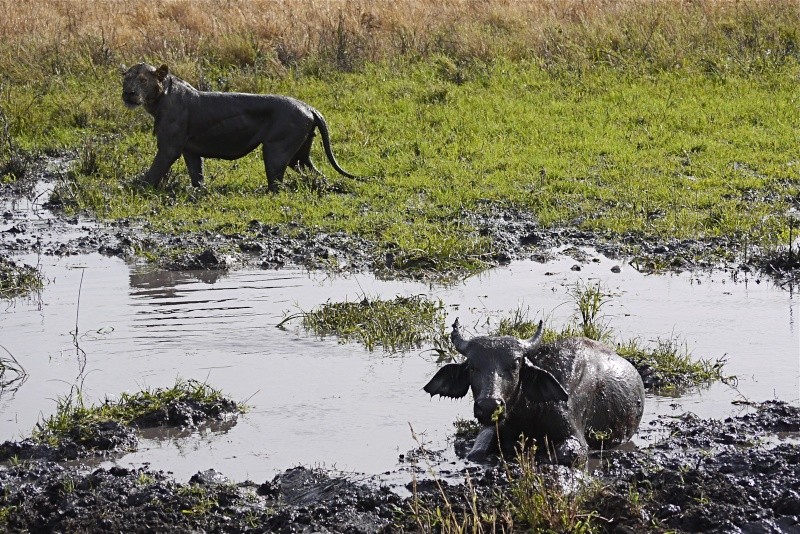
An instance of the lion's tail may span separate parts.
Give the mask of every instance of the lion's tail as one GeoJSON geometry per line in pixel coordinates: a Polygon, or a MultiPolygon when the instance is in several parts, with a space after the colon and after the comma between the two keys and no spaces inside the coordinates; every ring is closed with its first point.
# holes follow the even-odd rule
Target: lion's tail
{"type": "Polygon", "coordinates": [[[320,112],[312,108],[312,112],[314,116],[315,125],[319,129],[322,139],[323,146],[328,159],[333,168],[343,176],[353,179],[359,179],[358,177],[344,170],[338,163],[333,153],[331,145],[329,133],[326,121],[320,112]]]}

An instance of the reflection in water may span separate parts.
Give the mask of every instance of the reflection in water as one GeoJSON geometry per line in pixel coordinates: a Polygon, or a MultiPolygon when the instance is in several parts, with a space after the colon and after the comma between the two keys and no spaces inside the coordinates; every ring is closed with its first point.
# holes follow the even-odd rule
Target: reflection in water
{"type": "Polygon", "coordinates": [[[129,279],[130,289],[140,291],[131,291],[131,295],[144,297],[161,298],[172,297],[176,295],[179,288],[197,281],[212,285],[227,276],[227,272],[218,270],[174,271],[157,270],[144,266],[132,267],[129,279]]]}
{"type": "Polygon", "coordinates": [[[704,418],[732,414],[731,400],[744,396],[755,401],[776,398],[798,402],[800,375],[797,335],[793,312],[796,294],[762,284],[733,284],[726,275],[645,276],[627,268],[615,274],[608,260],[583,265],[580,273],[571,270],[574,259],[543,264],[519,262],[446,287],[378,280],[368,275],[331,278],[298,270],[170,272],[123,264],[120,260],[93,255],[64,258],[43,257],[43,269],[49,282],[40,303],[20,302],[0,316],[0,343],[14,354],[30,375],[15,395],[0,398],[0,440],[28,435],[38,419],[55,411],[55,399],[68,394],[75,385],[73,336],[81,271],[79,343],[85,353],[86,371],[79,386],[87,403],[128,391],[173,385],[176,378],[202,380],[252,407],[234,426],[160,438],[144,437],[139,451],[117,460],[124,465],[148,462],[155,469],[167,469],[186,479],[199,470],[214,467],[234,479],[266,479],[278,471],[299,464],[318,464],[372,473],[395,469],[399,457],[415,447],[408,424],[434,449],[453,454],[448,440],[456,418],[471,419],[471,401],[431,400],[421,389],[438,367],[428,347],[399,356],[339,343],[335,338],[318,339],[303,332],[274,328],[288,312],[313,309],[325,302],[426,294],[445,303],[448,325],[458,316],[478,334],[515,310],[527,308],[556,328],[569,320],[574,308],[568,293],[578,280],[601,284],[616,296],[603,309],[619,340],[638,338],[644,342],[679,335],[695,356],[711,359],[727,356],[726,372],[740,377],[737,391],[721,384],[674,399],[649,396],[638,444],[648,442],[647,423],[658,415],[691,411],[704,418]]]}

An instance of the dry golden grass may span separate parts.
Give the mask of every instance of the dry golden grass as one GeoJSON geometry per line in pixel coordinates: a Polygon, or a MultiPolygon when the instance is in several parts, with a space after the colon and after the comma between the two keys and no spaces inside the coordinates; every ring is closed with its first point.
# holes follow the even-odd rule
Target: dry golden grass
{"type": "Polygon", "coordinates": [[[439,53],[455,58],[532,57],[547,65],[559,61],[575,64],[581,62],[619,64],[632,54],[666,69],[710,48],[723,54],[740,53],[743,48],[774,49],[795,47],[800,9],[796,1],[782,0],[751,2],[608,0],[434,0],[127,0],[0,0],[0,37],[2,53],[0,69],[39,65],[43,57],[70,55],[61,61],[63,69],[77,63],[92,66],[141,60],[178,62],[203,57],[221,65],[248,66],[258,64],[279,69],[313,59],[341,70],[355,69],[364,62],[404,56],[424,56],[439,53]]]}

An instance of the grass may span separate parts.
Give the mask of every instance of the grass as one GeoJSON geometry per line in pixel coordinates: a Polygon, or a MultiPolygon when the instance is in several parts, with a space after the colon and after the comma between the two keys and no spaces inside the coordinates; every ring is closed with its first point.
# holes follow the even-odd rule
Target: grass
{"type": "Polygon", "coordinates": [[[336,335],[342,343],[356,341],[362,343],[370,352],[380,346],[389,351],[404,351],[421,346],[424,342],[433,342],[444,328],[444,307],[442,302],[429,299],[422,295],[398,296],[391,300],[386,300],[364,297],[358,302],[328,302],[309,312],[301,311],[295,314],[287,315],[278,326],[282,326],[290,320],[301,319],[303,328],[319,336],[336,335]]]}
{"type": "Polygon", "coordinates": [[[7,258],[0,256],[0,299],[7,299],[21,296],[36,291],[41,290],[44,286],[42,274],[39,269],[23,264],[19,264],[7,258]]]}
{"type": "Polygon", "coordinates": [[[14,391],[26,381],[28,376],[27,372],[14,356],[4,347],[0,344],[0,349],[4,349],[5,355],[0,357],[0,394],[4,391],[14,391]]]}
{"type": "MultiPolygon", "coordinates": [[[[293,320],[300,320],[304,329],[318,336],[336,335],[341,343],[360,342],[370,351],[382,346],[387,351],[405,351],[428,344],[437,356],[437,363],[456,361],[461,358],[451,344],[449,331],[445,325],[444,304],[421,295],[398,296],[390,300],[364,297],[356,302],[327,302],[316,309],[286,315],[277,326],[282,327],[293,320]]],[[[638,339],[616,342],[616,351],[635,366],[642,376],[647,390],[663,394],[674,394],[721,380],[736,380],[723,374],[724,359],[711,360],[692,357],[685,343],[674,337],[667,339],[656,339],[653,344],[644,344],[638,339]]],[[[614,345],[614,334],[610,324],[601,311],[614,295],[598,284],[578,282],[568,292],[575,305],[574,318],[559,330],[545,328],[541,343],[551,343],[566,337],[581,336],[614,345]]],[[[519,308],[499,318],[498,325],[491,335],[509,335],[524,339],[533,337],[539,324],[529,318],[529,310],[519,308]]],[[[471,428],[467,422],[457,422],[457,432],[468,433],[471,428]]]]}
{"type": "MultiPolygon", "coordinates": [[[[250,220],[277,226],[284,231],[343,231],[376,242],[381,257],[390,251],[397,269],[473,273],[491,263],[495,247],[470,216],[501,205],[532,212],[543,227],[577,227],[613,239],[631,233],[653,240],[730,238],[732,245],[708,253],[727,260],[749,246],[769,251],[788,242],[787,210],[800,192],[795,153],[798,120],[794,105],[799,49],[800,6],[787,0],[767,2],[544,2],[421,2],[246,2],[231,6],[216,0],[196,2],[69,2],[70,10],[54,0],[18,3],[5,0],[0,32],[0,101],[15,150],[32,152],[68,148],[80,153],[80,164],[55,193],[67,211],[87,212],[108,220],[131,218],[172,234],[204,231],[247,236],[250,220]],[[207,194],[192,192],[184,164],[178,161],[164,192],[133,186],[156,152],[151,119],[141,110],[126,110],[120,100],[119,62],[168,62],[173,71],[193,84],[211,89],[290,94],[310,102],[328,118],[337,157],[346,169],[369,178],[364,182],[345,180],[323,165],[338,194],[308,183],[309,178],[292,175],[290,188],[269,196],[260,156],[253,154],[235,162],[208,161],[207,194]]],[[[325,159],[316,145],[314,158],[325,159]]]]}
{"type": "MultiPolygon", "coordinates": [[[[148,389],[134,393],[122,393],[117,401],[106,399],[102,404],[86,406],[80,390],[66,397],[58,399],[56,413],[37,423],[32,436],[34,440],[56,446],[63,440],[77,435],[84,441],[97,425],[105,422],[112,421],[125,425],[132,425],[138,420],[159,411],[174,402],[194,402],[212,407],[220,402],[231,402],[224,394],[208,385],[194,380],[178,380],[174,386],[167,388],[148,389]]],[[[244,406],[238,403],[234,403],[238,411],[244,411],[244,406]]]]}
{"type": "Polygon", "coordinates": [[[204,515],[210,512],[218,506],[218,502],[210,496],[208,491],[205,487],[195,484],[192,484],[178,488],[177,493],[183,497],[192,500],[191,506],[188,508],[181,509],[181,513],[189,515],[204,515]]]}
{"type": "Polygon", "coordinates": [[[599,483],[588,484],[584,481],[576,480],[571,481],[576,487],[570,489],[559,486],[564,483],[553,480],[536,467],[535,450],[528,450],[517,454],[518,470],[517,475],[511,477],[510,493],[515,517],[528,526],[530,532],[567,532],[578,534],[596,532],[599,514],[586,505],[591,500],[599,489],[599,483]]]}
{"type": "Polygon", "coordinates": [[[589,506],[602,489],[599,483],[576,479],[564,481],[557,472],[540,468],[535,461],[535,449],[531,448],[517,453],[513,462],[501,458],[501,474],[496,482],[497,486],[489,495],[486,490],[476,486],[467,473],[463,489],[456,491],[446,489],[450,485],[440,479],[431,466],[427,465],[437,489],[436,494],[423,494],[419,490],[416,478],[411,481],[412,496],[404,518],[420,532],[463,533],[470,532],[474,534],[519,531],[541,533],[561,532],[588,533],[601,531],[600,515],[589,506]]]}
{"type": "Polygon", "coordinates": [[[705,359],[693,359],[685,343],[674,337],[665,339],[656,339],[652,346],[643,346],[639,340],[631,340],[617,345],[617,352],[633,364],[643,376],[647,387],[661,394],[679,393],[687,389],[698,387],[722,380],[735,380],[735,378],[726,376],[722,372],[725,360],[717,359],[713,361],[705,359]]]}

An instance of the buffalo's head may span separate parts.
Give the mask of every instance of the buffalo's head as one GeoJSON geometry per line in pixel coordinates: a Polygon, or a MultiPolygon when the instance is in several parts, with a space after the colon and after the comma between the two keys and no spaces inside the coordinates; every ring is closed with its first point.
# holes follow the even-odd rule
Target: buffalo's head
{"type": "Polygon", "coordinates": [[[563,387],[551,373],[534,365],[527,356],[541,341],[543,329],[541,320],[536,333],[531,339],[523,340],[510,336],[482,336],[466,339],[462,336],[458,320],[456,320],[451,334],[451,339],[456,348],[465,358],[464,362],[444,365],[423,389],[429,394],[461,399],[471,387],[474,399],[474,415],[482,425],[490,425],[505,416],[507,406],[523,396],[532,402],[559,401],[567,400],[568,396],[563,387]]]}

